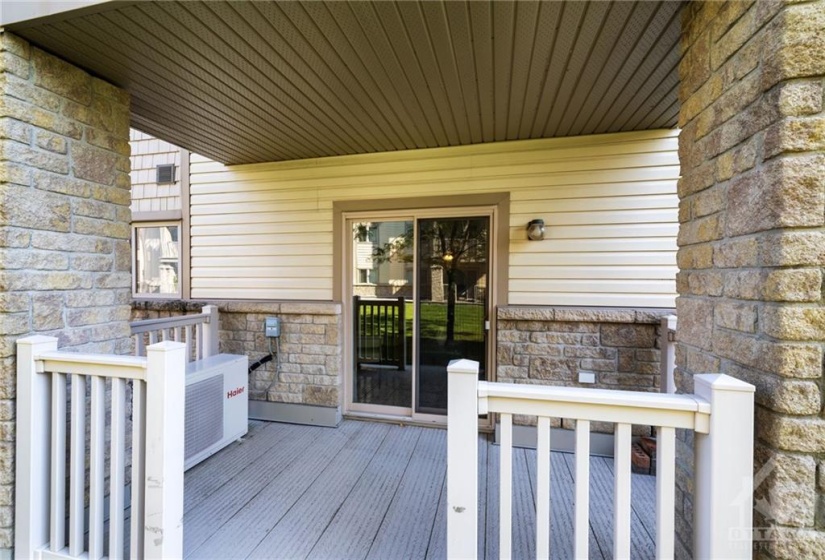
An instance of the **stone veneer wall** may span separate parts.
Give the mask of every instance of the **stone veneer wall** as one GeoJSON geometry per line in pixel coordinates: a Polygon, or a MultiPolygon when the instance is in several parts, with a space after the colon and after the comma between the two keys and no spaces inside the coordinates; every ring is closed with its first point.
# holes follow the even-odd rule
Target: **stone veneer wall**
{"type": "MultiPolygon", "coordinates": [[[[499,381],[518,383],[645,391],[658,391],[660,376],[660,351],[658,347],[660,317],[670,314],[674,310],[641,310],[627,309],[508,306],[497,310],[497,376],[499,381]],[[577,381],[579,372],[593,372],[597,381],[593,384],[582,384],[577,381]]],[[[612,433],[613,424],[593,424],[593,430],[612,433]]],[[[571,429],[575,427],[572,420],[556,421],[554,425],[571,429]]],[[[640,435],[649,433],[649,427],[634,426],[634,433],[640,435]]],[[[536,419],[518,418],[518,423],[534,423],[536,419]]]]}
{"type": "MultiPolygon", "coordinates": [[[[822,405],[825,308],[822,304],[825,255],[825,117],[822,106],[825,76],[825,2],[709,2],[689,2],[684,11],[680,73],[680,158],[682,166],[679,243],[677,381],[683,391],[692,390],[692,374],[721,371],[756,385],[755,460],[756,482],[755,527],[771,529],[756,543],[755,556],[769,558],[825,558],[825,422],[822,405]]],[[[683,433],[677,478],[679,556],[690,557],[692,541],[692,438],[683,433]]]]}
{"type": "MultiPolygon", "coordinates": [[[[269,341],[264,335],[264,319],[268,316],[278,316],[282,322],[282,333],[280,343],[280,371],[276,372],[274,361],[265,364],[254,371],[250,379],[250,398],[254,400],[333,407],[338,407],[342,402],[343,343],[341,305],[336,303],[316,303],[209,301],[219,307],[220,352],[242,354],[249,356],[250,364],[269,353],[269,341]]],[[[134,302],[133,320],[200,312],[204,302],[154,301],[134,302]]]]}
{"type": "Polygon", "coordinates": [[[34,47],[14,35],[3,32],[0,38],[0,262],[2,266],[0,273],[0,549],[7,551],[13,546],[15,343],[18,338],[34,333],[59,337],[59,346],[92,352],[129,353],[129,324],[131,293],[129,158],[129,95],[34,47]]]}

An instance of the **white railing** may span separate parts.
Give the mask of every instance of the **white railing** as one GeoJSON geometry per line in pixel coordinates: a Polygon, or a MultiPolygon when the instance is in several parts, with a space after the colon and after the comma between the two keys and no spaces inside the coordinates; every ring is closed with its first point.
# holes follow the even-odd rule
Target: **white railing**
{"type": "Polygon", "coordinates": [[[208,305],[203,307],[201,314],[184,315],[173,317],[142,320],[130,323],[131,333],[134,340],[134,350],[136,356],[146,356],[146,345],[168,340],[184,343],[187,362],[201,360],[219,353],[218,347],[219,335],[219,317],[218,306],[208,305]]]}
{"type": "Polygon", "coordinates": [[[17,416],[15,552],[17,558],[53,559],[64,558],[124,558],[128,497],[130,529],[129,556],[133,558],[181,558],[183,551],[182,523],[183,513],[184,411],[181,403],[185,389],[185,344],[168,341],[148,346],[146,357],[85,354],[57,351],[57,338],[34,336],[17,341],[17,416]],[[127,449],[127,388],[131,382],[131,450],[127,449]],[[105,549],[105,502],[108,491],[108,545],[105,549]],[[126,489],[127,455],[131,453],[131,486],[126,489]],[[107,453],[111,464],[107,474],[104,468],[107,453]],[[107,400],[107,387],[110,383],[112,396],[107,400]],[[111,442],[106,445],[107,431],[111,442]]]}
{"type": "Polygon", "coordinates": [[[677,316],[673,315],[662,317],[660,324],[659,346],[660,348],[660,391],[663,393],[676,393],[676,387],[674,375],[675,367],[675,346],[677,323],[677,316]]]}
{"type": "Polygon", "coordinates": [[[511,558],[512,510],[512,415],[538,416],[536,546],[537,558],[550,557],[550,417],[575,419],[575,558],[589,558],[590,422],[615,423],[614,474],[614,558],[630,558],[631,524],[631,425],[657,426],[656,537],[656,558],[673,558],[675,541],[675,484],[676,428],[695,431],[694,553],[696,558],[751,558],[753,435],[753,386],[719,373],[694,376],[696,395],[684,395],[478,382],[478,363],[459,359],[448,366],[448,551],[447,558],[475,558],[477,554],[478,496],[478,415],[498,413],[501,424],[500,453],[499,542],[500,558],[511,558]]]}

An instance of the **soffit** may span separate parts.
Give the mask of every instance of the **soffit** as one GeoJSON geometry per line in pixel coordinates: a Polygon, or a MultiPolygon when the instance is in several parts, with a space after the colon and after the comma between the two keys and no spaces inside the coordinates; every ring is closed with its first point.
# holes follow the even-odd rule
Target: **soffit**
{"type": "Polygon", "coordinates": [[[129,91],[132,96],[133,127],[224,163],[249,163],[533,138],[569,136],[676,126],[681,1],[601,1],[529,2],[471,1],[411,1],[355,2],[321,1],[251,2],[241,1],[104,3],[98,13],[67,13],[58,18],[11,25],[7,28],[39,46],[129,91]]]}

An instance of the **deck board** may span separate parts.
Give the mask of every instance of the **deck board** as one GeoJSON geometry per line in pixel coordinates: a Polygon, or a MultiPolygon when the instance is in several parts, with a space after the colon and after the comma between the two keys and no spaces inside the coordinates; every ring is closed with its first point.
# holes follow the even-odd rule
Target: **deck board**
{"type": "MultiPolygon", "coordinates": [[[[446,559],[446,434],[445,430],[347,420],[337,429],[253,422],[248,436],[186,473],[184,535],[186,558],[275,558],[446,559]]],[[[513,558],[535,557],[536,450],[515,448],[513,459],[513,558]]],[[[572,558],[574,500],[573,455],[554,452],[551,456],[551,555],[555,558],[572,558]]],[[[500,447],[479,436],[479,558],[498,558],[498,471],[500,447]]],[[[591,460],[591,558],[612,558],[612,461],[594,456],[591,460]]],[[[655,522],[655,477],[633,475],[632,552],[634,558],[653,558],[655,522]]]]}
{"type": "Polygon", "coordinates": [[[367,556],[368,559],[377,560],[406,557],[422,558],[426,556],[429,541],[437,511],[439,494],[446,474],[446,465],[443,458],[446,454],[446,440],[436,431],[427,429],[422,432],[402,480],[367,556]]]}
{"type": "Polygon", "coordinates": [[[398,488],[402,477],[408,466],[423,428],[392,426],[392,430],[384,441],[357,484],[337,513],[324,534],[309,554],[308,558],[321,559],[348,558],[365,558],[398,488]]]}
{"type": "Polygon", "coordinates": [[[364,427],[351,446],[344,448],[334,461],[330,462],[312,486],[278,523],[252,552],[249,558],[272,558],[272,551],[278,551],[278,555],[285,558],[303,558],[307,555],[322,535],[338,510],[349,495],[390,430],[390,426],[383,424],[372,424],[364,427]]]}
{"type": "MultiPolygon", "coordinates": [[[[297,437],[298,449],[285,460],[278,451],[263,457],[250,466],[257,476],[250,477],[249,484],[236,485],[237,491],[226,496],[234,511],[230,519],[214,519],[206,507],[198,533],[202,544],[191,553],[190,557],[207,558],[246,558],[281,518],[311,485],[326,464],[334,458],[351,438],[365,427],[360,423],[345,424],[337,429],[319,429],[307,439],[297,437]],[[274,470],[266,460],[277,461],[281,461],[274,470]]],[[[188,518],[184,516],[184,548],[188,552],[186,527],[188,518]]]]}

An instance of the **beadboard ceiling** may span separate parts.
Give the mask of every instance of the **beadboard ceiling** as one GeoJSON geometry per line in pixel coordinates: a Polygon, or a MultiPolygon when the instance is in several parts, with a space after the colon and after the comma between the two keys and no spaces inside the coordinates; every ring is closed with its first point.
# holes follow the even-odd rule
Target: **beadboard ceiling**
{"type": "Polygon", "coordinates": [[[219,161],[232,164],[536,138],[672,127],[676,125],[681,2],[673,1],[457,1],[408,1],[317,1],[105,2],[88,9],[10,25],[7,29],[129,91],[132,96],[133,127],[219,161]]]}

